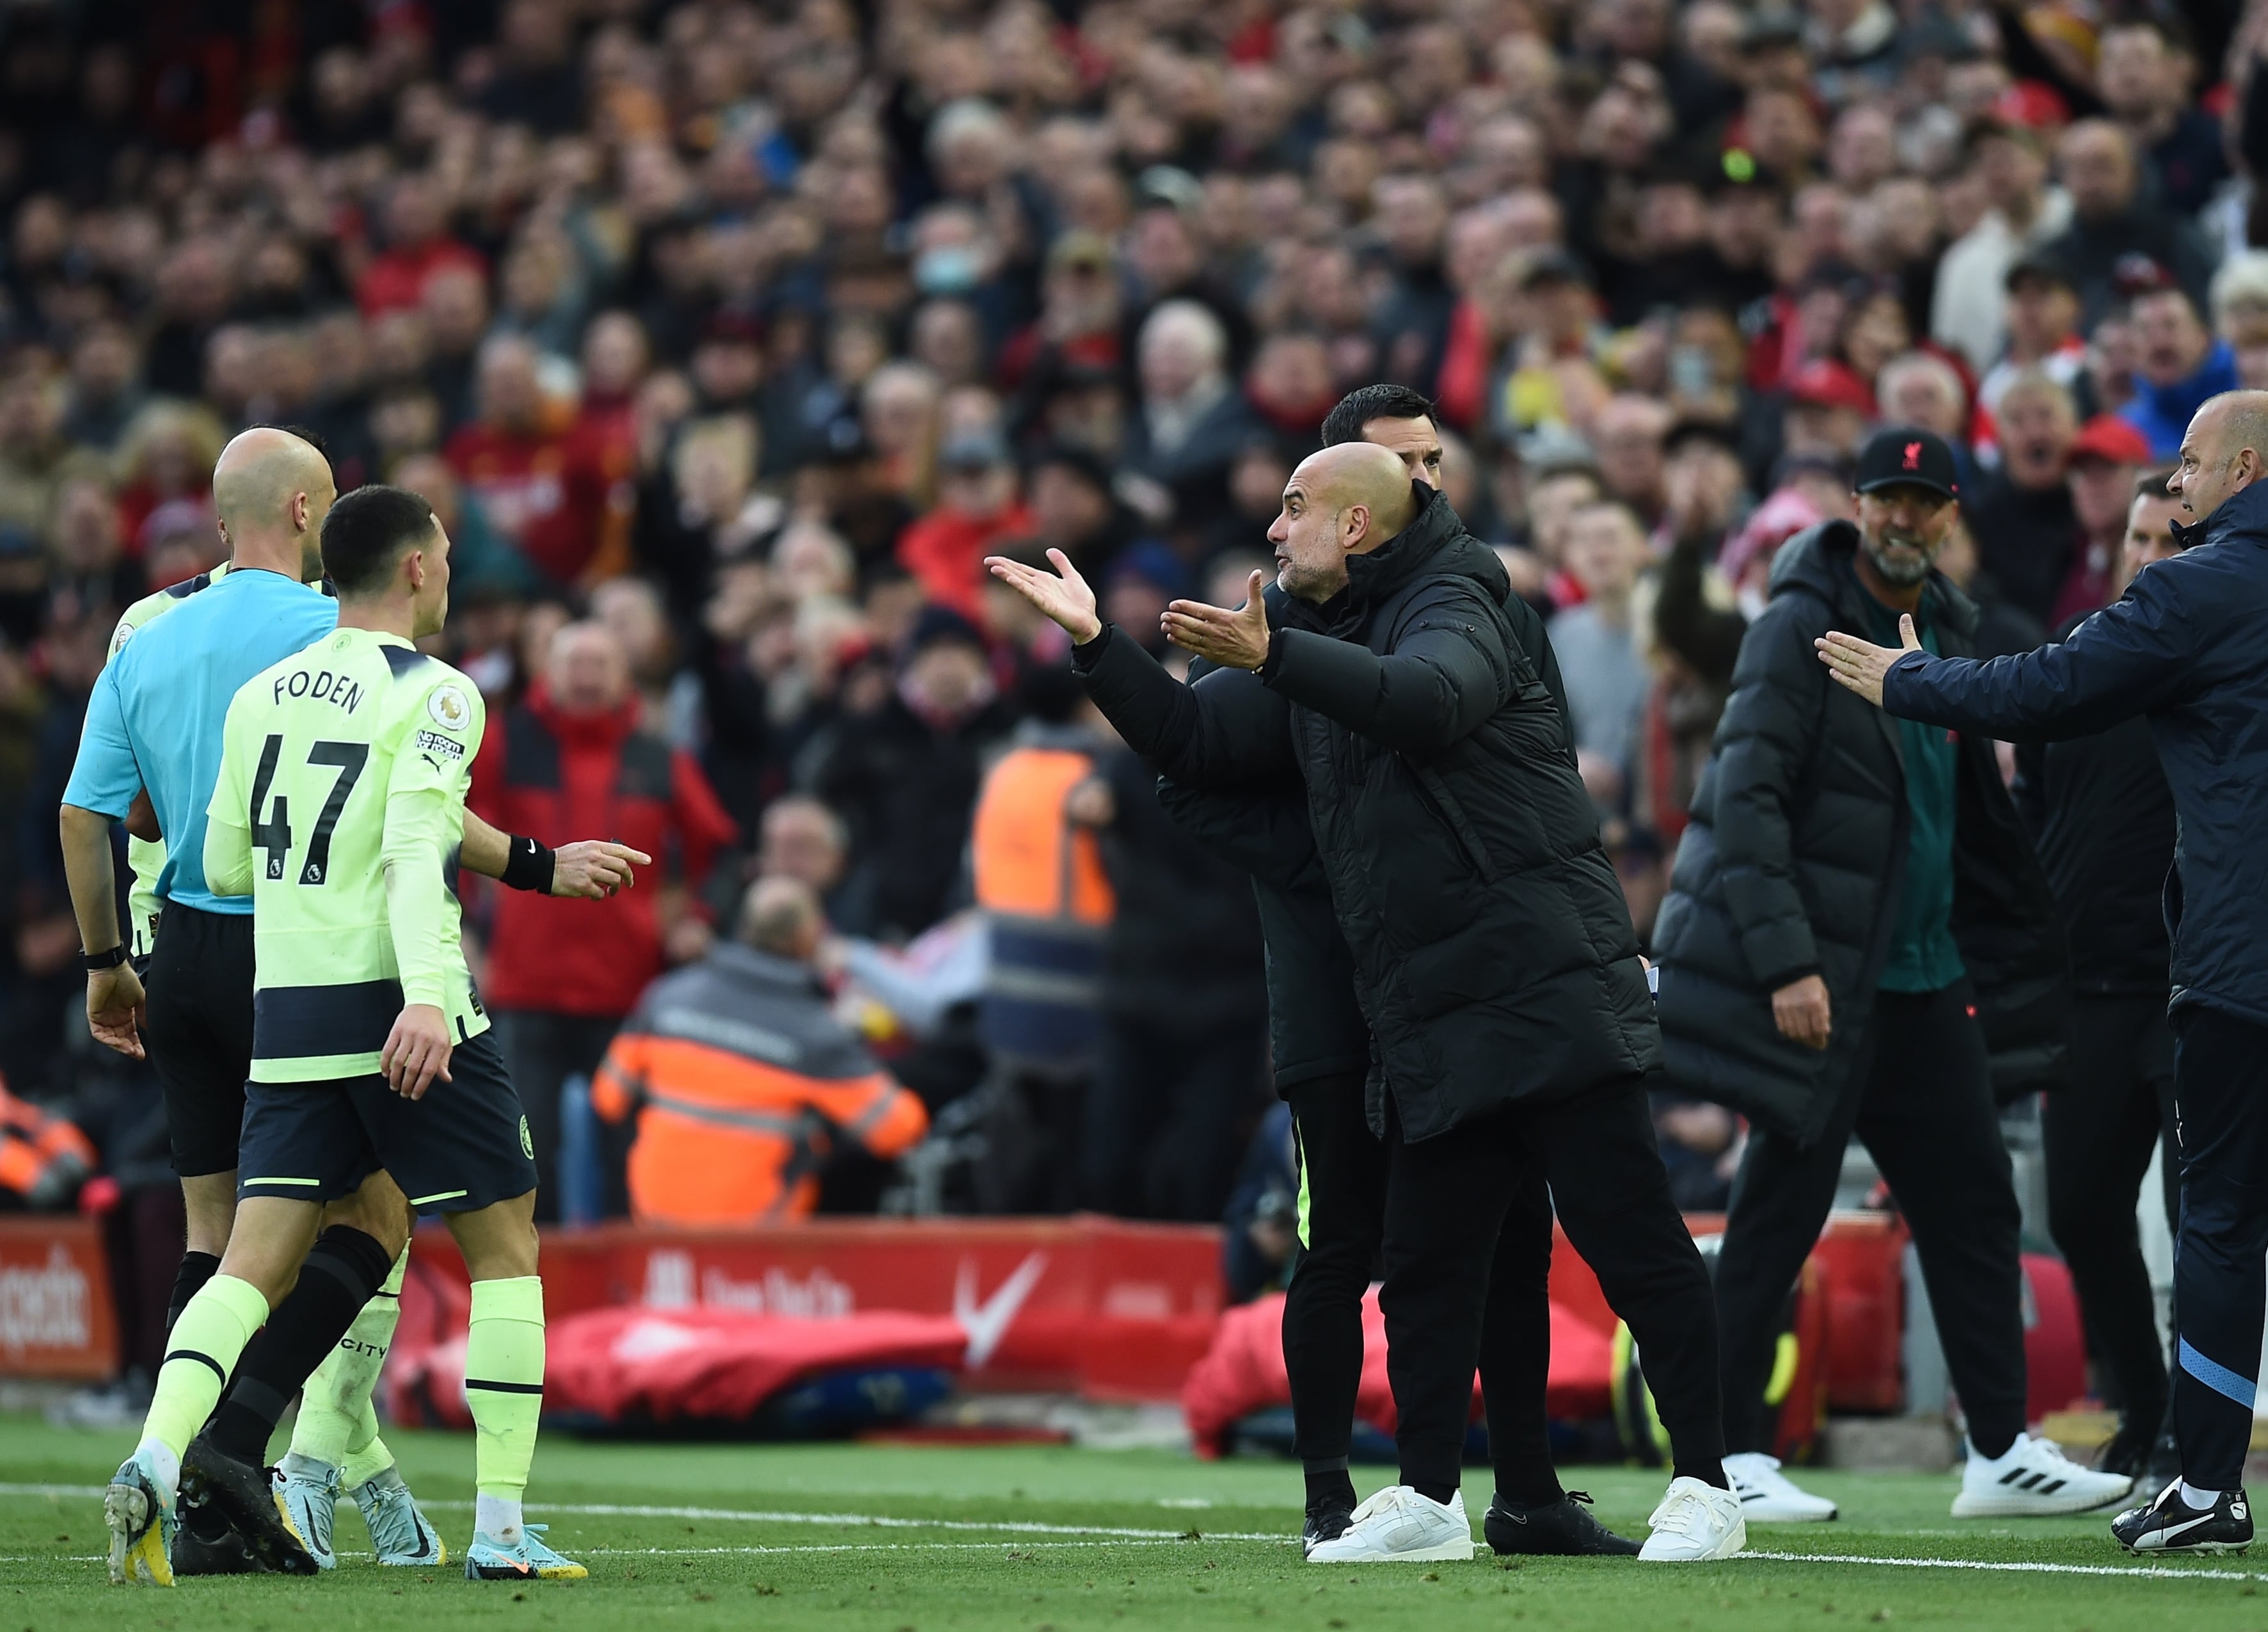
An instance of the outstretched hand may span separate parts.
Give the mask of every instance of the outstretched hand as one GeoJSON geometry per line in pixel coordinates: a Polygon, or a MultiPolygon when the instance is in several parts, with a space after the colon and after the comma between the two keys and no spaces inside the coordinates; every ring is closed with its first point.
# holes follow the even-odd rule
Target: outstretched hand
{"type": "Polygon", "coordinates": [[[1057,570],[1054,575],[1002,556],[987,556],[984,564],[992,574],[1020,593],[1040,612],[1071,635],[1074,643],[1084,645],[1099,637],[1102,629],[1094,592],[1061,549],[1049,548],[1047,557],[1057,570]]]}
{"type": "Polygon", "coordinates": [[[1831,631],[1814,643],[1820,658],[1835,680],[1878,707],[1883,702],[1883,680],[1889,669],[1908,652],[1923,650],[1911,614],[1900,614],[1901,647],[1896,649],[1875,646],[1843,633],[1831,631]]]}
{"type": "Polygon", "coordinates": [[[636,887],[635,868],[651,864],[651,856],[629,846],[610,841],[585,840],[561,846],[555,854],[555,871],[549,893],[554,897],[604,900],[622,890],[636,887]]]}
{"type": "Polygon", "coordinates": [[[1270,635],[1263,595],[1265,576],[1256,570],[1250,574],[1245,606],[1233,611],[1189,600],[1174,600],[1160,621],[1168,640],[1197,655],[1226,666],[1257,671],[1267,661],[1270,635]]]}

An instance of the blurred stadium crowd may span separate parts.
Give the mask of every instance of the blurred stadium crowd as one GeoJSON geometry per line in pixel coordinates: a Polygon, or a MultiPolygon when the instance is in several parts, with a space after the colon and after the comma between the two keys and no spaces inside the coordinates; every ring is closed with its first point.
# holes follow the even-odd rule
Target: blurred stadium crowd
{"type": "MultiPolygon", "coordinates": [[[[220,560],[207,482],[223,440],[256,422],[312,429],[345,488],[383,478],[430,497],[460,550],[446,654],[490,695],[475,808],[540,839],[618,836],[658,856],[639,893],[580,919],[532,896],[469,895],[496,1011],[540,1126],[550,1206],[575,1217],[624,1209],[623,1125],[577,1109],[616,1028],[665,968],[717,957],[760,876],[799,878],[826,915],[814,952],[776,899],[762,955],[815,966],[768,999],[824,1006],[924,1102],[930,1134],[897,1164],[855,1154],[856,1133],[790,1096],[768,1208],[1064,1209],[1216,1219],[1236,1190],[1262,1260],[1285,1246],[1256,930],[1247,887],[1163,821],[1143,770],[1083,707],[1059,634],[983,577],[983,555],[1063,549],[1103,592],[1106,616],[1151,644],[1168,598],[1238,601],[1288,474],[1342,392],[1391,380],[1438,402],[1448,496],[1552,621],[1587,772],[1644,933],[1739,646],[1781,540],[1848,507],[1849,457],[1874,423],[1926,424],[1960,449],[1967,528],[1945,565],[1984,605],[1992,650],[2020,650],[2102,594],[2130,496],[2205,395],[2268,376],[2267,209],[2250,178],[2268,157],[2262,8],[1864,0],[1385,0],[1369,8],[1281,0],[450,0],[86,4],[8,7],[0,43],[0,796],[8,822],[0,1068],[18,1099],[69,1113],[97,1150],[0,1163],[18,1201],[55,1202],[87,1165],[165,1205],[163,1118],[145,1075],[89,1045],[55,825],[88,689],[123,606],[220,560]],[[1039,917],[1094,941],[1093,980],[1003,981],[986,928],[1039,917]]],[[[1737,1127],[1711,1106],[1661,1108],[1683,1201],[1720,1202],[1737,1127]]]]}

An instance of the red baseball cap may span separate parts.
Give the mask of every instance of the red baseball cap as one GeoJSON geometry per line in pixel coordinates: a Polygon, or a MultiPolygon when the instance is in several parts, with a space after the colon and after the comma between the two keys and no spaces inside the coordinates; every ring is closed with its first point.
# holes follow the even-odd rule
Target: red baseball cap
{"type": "Polygon", "coordinates": [[[2153,450],[2143,432],[2131,423],[2114,415],[2099,415],[2089,420],[2080,430],[2067,450],[2067,463],[2093,459],[2119,465],[2142,466],[2152,462],[2153,450]]]}
{"type": "Polygon", "coordinates": [[[1876,408],[1873,395],[1856,374],[1845,364],[1828,359],[1815,359],[1800,366],[1789,380],[1788,393],[1791,402],[1815,407],[1849,408],[1871,418],[1876,408]]]}

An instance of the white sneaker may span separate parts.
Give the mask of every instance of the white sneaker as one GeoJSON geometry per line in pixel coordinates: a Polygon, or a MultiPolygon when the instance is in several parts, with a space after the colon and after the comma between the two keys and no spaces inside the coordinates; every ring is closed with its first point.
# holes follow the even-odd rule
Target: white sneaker
{"type": "Polygon", "coordinates": [[[1819,1522],[1835,1520],[1839,1515],[1836,1503],[1801,1489],[1781,1473],[1781,1461],[1764,1453],[1738,1453],[1724,1457],[1723,1466],[1734,1496],[1739,1498],[1745,1519],[1767,1522],[1819,1522]]]}
{"type": "Polygon", "coordinates": [[[1447,1504],[1434,1502],[1412,1488],[1396,1485],[1379,1491],[1355,1508],[1349,1528],[1336,1538],[1319,1542],[1307,1555],[1307,1562],[1320,1563],[1463,1561],[1474,1556],[1474,1542],[1460,1490],[1447,1504]]]}
{"type": "Polygon", "coordinates": [[[2053,1441],[2021,1433],[2002,1457],[1989,1460],[1971,1452],[1962,1472],[1962,1487],[1950,1509],[1954,1517],[2043,1516],[2074,1513],[2105,1506],[2128,1495],[2134,1482],[2129,1475],[2093,1471],[2069,1460],[2053,1441]]]}
{"type": "Polygon", "coordinates": [[[1716,1489],[1693,1477],[1674,1478],[1663,1499],[1648,1520],[1652,1532],[1638,1553],[1642,1562],[1697,1562],[1727,1558],[1742,1551],[1747,1539],[1742,1502],[1732,1491],[1716,1489]]]}

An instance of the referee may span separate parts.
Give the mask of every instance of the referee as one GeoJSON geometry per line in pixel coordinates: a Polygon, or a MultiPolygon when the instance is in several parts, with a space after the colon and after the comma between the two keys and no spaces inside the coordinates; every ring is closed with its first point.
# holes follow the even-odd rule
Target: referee
{"type": "Polygon", "coordinates": [[[2180,819],[2175,864],[2167,888],[2182,1205],[2176,1269],[2178,1372],[2172,1391],[2183,1477],[2112,1523],[2114,1539],[2136,1552],[2227,1551],[2249,1546],[2255,1530],[2241,1480],[2253,1421],[2268,1273],[2268,870],[2261,842],[2268,829],[2268,392],[2233,392],[2210,399],[2190,421],[2169,486],[2192,522],[2174,531],[2183,552],[2140,572],[2122,600],[2094,615],[2061,643],[1985,663],[1930,657],[1904,619],[1896,650],[1832,631],[1816,643],[1836,680],[1896,717],[2011,740],[2052,740],[2099,732],[2136,715],[2146,718],[2180,819]]]}

